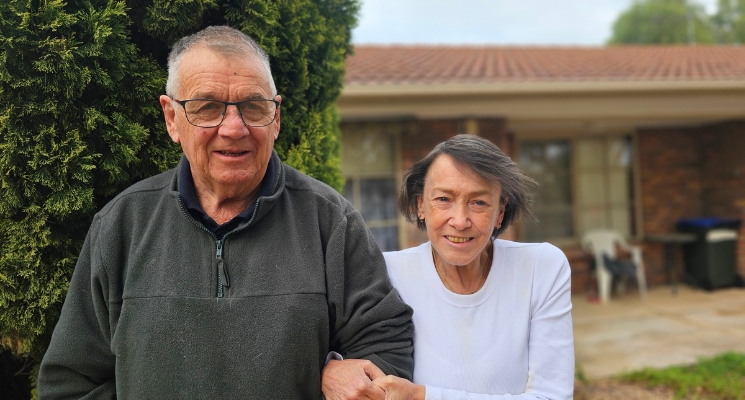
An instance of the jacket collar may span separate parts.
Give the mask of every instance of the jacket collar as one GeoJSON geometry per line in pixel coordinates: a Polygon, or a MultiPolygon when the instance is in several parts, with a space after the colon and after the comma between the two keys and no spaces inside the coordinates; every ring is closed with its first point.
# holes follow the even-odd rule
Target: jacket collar
{"type": "Polygon", "coordinates": [[[186,212],[198,222],[218,237],[222,237],[227,233],[237,229],[242,229],[258,220],[269,211],[281,194],[284,187],[284,171],[283,166],[275,150],[273,150],[264,178],[261,183],[261,190],[258,198],[245,210],[225,224],[217,225],[204,211],[197,197],[189,162],[183,154],[176,169],[175,180],[175,188],[172,184],[172,189],[175,189],[186,212]]]}

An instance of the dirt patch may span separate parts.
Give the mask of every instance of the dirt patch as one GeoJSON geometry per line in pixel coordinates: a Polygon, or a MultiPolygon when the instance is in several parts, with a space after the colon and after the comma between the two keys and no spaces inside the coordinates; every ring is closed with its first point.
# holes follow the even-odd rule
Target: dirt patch
{"type": "Polygon", "coordinates": [[[575,385],[574,400],[628,400],[632,399],[637,400],[674,400],[673,390],[661,387],[649,388],[640,384],[619,382],[611,379],[600,379],[584,383],[575,379],[575,385]]]}

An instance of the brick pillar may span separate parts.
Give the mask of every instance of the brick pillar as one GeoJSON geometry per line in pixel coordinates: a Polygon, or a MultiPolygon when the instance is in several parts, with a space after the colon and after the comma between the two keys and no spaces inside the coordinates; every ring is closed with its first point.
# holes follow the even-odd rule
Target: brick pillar
{"type": "MultiPolygon", "coordinates": [[[[704,216],[727,217],[739,218],[745,224],[745,155],[745,121],[729,121],[729,122],[698,128],[702,138],[702,191],[704,216]]],[[[745,277],[745,227],[742,223],[738,235],[738,239],[736,251],[736,267],[739,275],[745,277]]]]}
{"type": "Polygon", "coordinates": [[[745,199],[742,199],[736,202],[737,207],[740,208],[739,217],[742,222],[739,229],[738,233],[738,237],[736,251],[736,270],[739,276],[745,278],[745,199]]]}
{"type": "MultiPolygon", "coordinates": [[[[640,169],[641,192],[640,192],[644,222],[642,229],[643,234],[662,234],[675,232],[677,221],[683,218],[700,216],[702,211],[701,145],[699,133],[693,128],[653,128],[640,130],[638,134],[638,153],[640,169]]],[[[664,263],[663,245],[658,243],[644,243],[643,249],[648,283],[652,286],[666,282],[664,263]]],[[[676,254],[677,272],[683,270],[681,254],[676,254]]]]}

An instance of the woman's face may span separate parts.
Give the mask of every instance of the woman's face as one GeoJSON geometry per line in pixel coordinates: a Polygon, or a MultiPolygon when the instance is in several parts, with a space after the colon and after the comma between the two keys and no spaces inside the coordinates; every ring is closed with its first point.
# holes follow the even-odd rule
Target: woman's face
{"type": "Polygon", "coordinates": [[[425,220],[427,234],[435,250],[442,259],[449,264],[459,266],[474,262],[478,263],[478,257],[490,241],[493,229],[501,224],[504,215],[505,205],[500,203],[501,189],[499,185],[485,181],[466,167],[458,166],[450,156],[442,154],[436,158],[427,172],[422,196],[418,198],[418,217],[425,220]]]}

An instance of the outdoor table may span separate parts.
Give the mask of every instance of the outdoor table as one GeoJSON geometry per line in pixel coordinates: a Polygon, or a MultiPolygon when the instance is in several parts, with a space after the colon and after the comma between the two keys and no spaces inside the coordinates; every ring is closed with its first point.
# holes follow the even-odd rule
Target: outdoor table
{"type": "Polygon", "coordinates": [[[669,233],[667,234],[660,234],[646,235],[645,238],[646,241],[661,243],[664,245],[665,261],[665,269],[668,277],[668,281],[671,285],[673,294],[677,294],[677,285],[673,276],[673,272],[675,267],[675,246],[687,243],[691,243],[695,241],[697,237],[693,234],[683,233],[669,233]]]}

